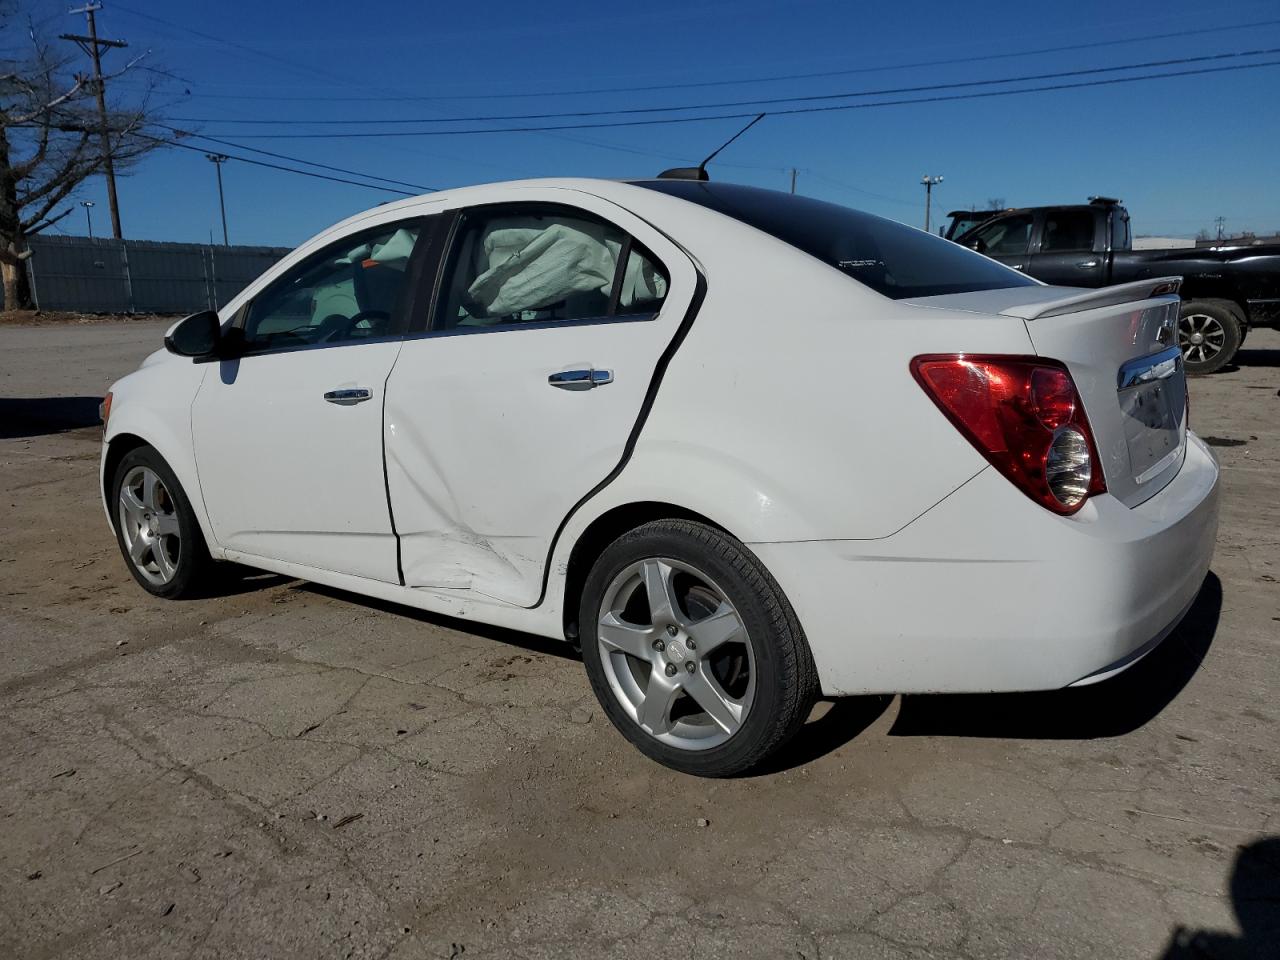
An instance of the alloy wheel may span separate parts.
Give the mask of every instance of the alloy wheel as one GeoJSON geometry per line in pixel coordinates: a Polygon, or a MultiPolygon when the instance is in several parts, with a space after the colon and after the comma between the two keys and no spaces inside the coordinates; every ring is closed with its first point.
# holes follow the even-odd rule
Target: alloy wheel
{"type": "Polygon", "coordinates": [[[625,567],[606,589],[597,622],[597,638],[601,663],[611,691],[628,715],[658,741],[683,750],[705,750],[722,744],[740,729],[750,711],[756,687],[755,651],[741,616],[729,598],[709,577],[691,565],[668,558],[648,558],[625,567]]]}
{"type": "Polygon", "coordinates": [[[1185,362],[1201,364],[1207,362],[1218,355],[1224,349],[1227,334],[1219,320],[1206,314],[1190,314],[1181,318],[1179,322],[1179,344],[1182,349],[1185,362]]]}
{"type": "Polygon", "coordinates": [[[158,474],[147,466],[136,466],[128,472],[121,483],[118,502],[118,522],[130,561],[141,576],[159,587],[168,584],[176,575],[181,552],[181,533],[174,500],[158,474]]]}

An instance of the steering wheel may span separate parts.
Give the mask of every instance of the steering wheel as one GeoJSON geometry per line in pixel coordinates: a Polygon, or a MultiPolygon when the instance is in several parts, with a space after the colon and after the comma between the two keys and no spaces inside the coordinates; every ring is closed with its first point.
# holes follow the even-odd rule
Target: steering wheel
{"type": "MultiPolygon", "coordinates": [[[[324,342],[346,339],[363,323],[368,323],[368,329],[372,330],[374,321],[385,323],[390,322],[390,313],[384,310],[368,309],[359,311],[349,318],[343,319],[336,323],[331,331],[322,338],[324,342]]],[[[337,316],[326,318],[325,325],[331,321],[340,319],[337,316]]]]}

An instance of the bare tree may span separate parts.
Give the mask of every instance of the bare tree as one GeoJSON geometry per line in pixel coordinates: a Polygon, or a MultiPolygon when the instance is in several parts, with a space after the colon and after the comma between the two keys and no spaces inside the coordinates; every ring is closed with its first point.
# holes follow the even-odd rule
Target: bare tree
{"type": "Polygon", "coordinates": [[[1201,228],[1196,235],[1196,240],[1201,241],[1207,241],[1213,238],[1213,236],[1207,228],[1201,228]]]}
{"type": "MultiPolygon", "coordinates": [[[[10,310],[29,305],[22,262],[29,254],[26,239],[66,217],[73,208],[58,209],[87,178],[97,173],[103,165],[104,125],[95,107],[96,82],[75,67],[80,55],[72,49],[55,50],[48,39],[14,13],[12,0],[0,0],[0,48],[19,52],[16,59],[0,59],[0,271],[3,275],[4,307],[10,310]]],[[[145,90],[129,103],[109,103],[104,138],[118,171],[167,140],[154,128],[153,84],[145,84],[145,90]]],[[[103,77],[111,80],[135,69],[141,56],[103,77]]]]}
{"type": "Polygon", "coordinates": [[[1006,202],[1004,197],[999,197],[997,198],[989,198],[987,201],[986,209],[990,211],[998,211],[1006,208],[1006,202]]]}

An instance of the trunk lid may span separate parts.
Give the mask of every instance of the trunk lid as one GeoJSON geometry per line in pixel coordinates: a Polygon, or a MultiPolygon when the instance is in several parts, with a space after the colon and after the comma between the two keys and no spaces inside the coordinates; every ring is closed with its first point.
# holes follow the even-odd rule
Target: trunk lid
{"type": "Polygon", "coordinates": [[[923,306],[958,308],[1003,315],[1023,320],[1037,355],[1065,362],[1081,396],[1094,438],[1109,493],[1132,508],[1154,495],[1177,475],[1185,456],[1187,423],[1186,382],[1176,338],[1180,277],[1152,279],[1092,290],[1041,286],[944,297],[923,298],[915,302],[923,306]]]}

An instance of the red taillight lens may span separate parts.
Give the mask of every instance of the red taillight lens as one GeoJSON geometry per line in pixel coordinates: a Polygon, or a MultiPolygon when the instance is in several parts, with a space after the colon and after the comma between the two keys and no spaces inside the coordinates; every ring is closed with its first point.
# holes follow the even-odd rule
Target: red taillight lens
{"type": "Polygon", "coordinates": [[[918,356],[911,362],[911,372],[940,409],[990,463],[1032,499],[1061,515],[1076,513],[1089,496],[1106,490],[1087,416],[1071,376],[1064,366],[1054,361],[1033,358],[953,354],[918,356]]]}

